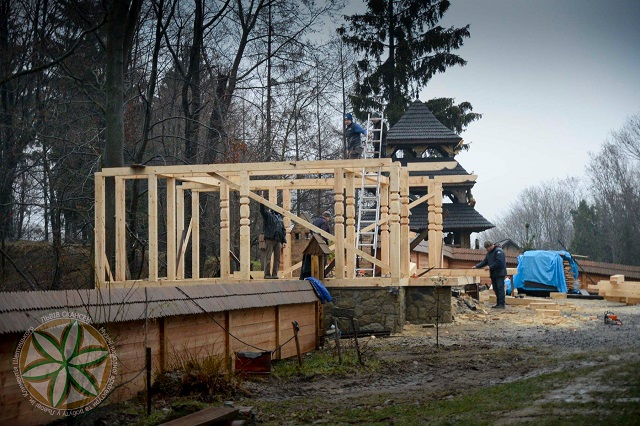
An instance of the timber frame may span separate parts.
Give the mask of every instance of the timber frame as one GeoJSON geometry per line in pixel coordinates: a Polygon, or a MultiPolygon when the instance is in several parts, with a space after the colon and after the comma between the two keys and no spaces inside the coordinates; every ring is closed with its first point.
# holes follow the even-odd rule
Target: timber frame
{"type": "MultiPolygon", "coordinates": [[[[175,166],[137,166],[105,169],[95,175],[95,287],[140,285],[147,286],[242,282],[251,280],[250,199],[283,214],[287,235],[292,221],[328,239],[335,254],[335,277],[323,280],[328,287],[381,286],[434,286],[433,276],[445,277],[447,286],[462,283],[478,282],[486,271],[442,269],[442,188],[444,184],[475,181],[477,175],[410,176],[410,172],[436,171],[451,167],[456,162],[411,163],[406,166],[389,158],[376,159],[243,163],[175,166]],[[126,232],[125,181],[130,179],[146,179],[148,183],[148,250],[149,262],[148,279],[135,281],[126,280],[126,232]],[[376,176],[368,177],[368,173],[376,173],[381,169],[380,260],[355,248],[356,228],[356,188],[360,187],[363,176],[375,188],[376,176]],[[220,193],[220,278],[200,278],[199,273],[199,192],[213,192],[220,193]],[[330,234],[291,213],[291,192],[297,189],[331,190],[334,195],[334,234],[330,234]],[[429,271],[416,271],[410,260],[410,213],[412,208],[429,200],[428,217],[429,271]],[[106,254],[105,195],[106,181],[109,177],[115,179],[115,265],[109,265],[106,254]],[[232,275],[230,253],[230,191],[239,192],[240,270],[232,275]],[[166,230],[166,277],[159,276],[158,209],[158,181],[166,179],[166,230]],[[355,277],[355,254],[381,267],[382,277],[355,277]],[[185,278],[185,250],[191,240],[192,278],[185,278]],[[428,194],[410,202],[410,188],[427,188],[428,194]],[[185,218],[185,193],[191,191],[191,218],[185,218]],[[268,199],[258,195],[257,191],[268,191],[268,199]],[[279,194],[283,207],[276,205],[279,194]]],[[[284,279],[295,279],[294,271],[301,266],[291,264],[291,243],[284,249],[284,279]]]]}

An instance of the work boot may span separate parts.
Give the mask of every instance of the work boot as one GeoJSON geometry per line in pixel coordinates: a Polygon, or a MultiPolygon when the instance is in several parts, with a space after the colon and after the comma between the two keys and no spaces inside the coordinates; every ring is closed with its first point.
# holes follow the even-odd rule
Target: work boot
{"type": "Polygon", "coordinates": [[[494,309],[506,309],[506,306],[504,305],[495,305],[490,308],[494,309]]]}

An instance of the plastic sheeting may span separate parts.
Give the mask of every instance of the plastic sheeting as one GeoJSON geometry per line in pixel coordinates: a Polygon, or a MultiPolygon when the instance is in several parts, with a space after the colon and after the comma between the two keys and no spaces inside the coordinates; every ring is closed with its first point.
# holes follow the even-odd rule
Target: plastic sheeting
{"type": "Polygon", "coordinates": [[[564,272],[563,260],[568,260],[571,267],[571,273],[574,279],[578,279],[578,265],[568,252],[564,251],[550,251],[534,250],[528,251],[518,257],[518,265],[517,269],[518,273],[513,277],[513,281],[515,289],[534,290],[539,290],[539,288],[529,287],[525,287],[525,281],[530,281],[554,287],[560,292],[567,293],[567,285],[564,272]]]}

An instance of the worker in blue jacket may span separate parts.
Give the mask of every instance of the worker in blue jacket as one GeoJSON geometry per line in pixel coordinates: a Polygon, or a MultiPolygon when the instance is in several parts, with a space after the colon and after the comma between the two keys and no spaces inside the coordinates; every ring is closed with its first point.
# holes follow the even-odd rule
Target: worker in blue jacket
{"type": "Polygon", "coordinates": [[[495,295],[496,293],[497,304],[491,307],[498,309],[505,309],[505,297],[504,280],[507,272],[506,269],[506,258],[504,252],[500,246],[489,241],[485,241],[484,246],[487,252],[484,260],[476,265],[475,268],[482,268],[489,269],[492,284],[495,295]]]}
{"type": "Polygon", "coordinates": [[[360,125],[354,122],[352,114],[348,113],[344,116],[345,135],[347,146],[347,159],[357,159],[361,158],[364,148],[362,144],[361,136],[367,136],[367,131],[360,125]]]}

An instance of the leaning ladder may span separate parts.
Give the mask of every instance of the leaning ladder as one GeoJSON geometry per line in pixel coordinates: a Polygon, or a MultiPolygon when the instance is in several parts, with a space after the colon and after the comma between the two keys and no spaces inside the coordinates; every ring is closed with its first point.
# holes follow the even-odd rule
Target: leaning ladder
{"type": "MultiPolygon", "coordinates": [[[[368,251],[375,259],[377,255],[379,230],[380,208],[381,167],[362,168],[361,177],[361,183],[358,194],[358,215],[356,230],[356,248],[363,251],[368,251]]],[[[380,116],[380,130],[374,129],[370,113],[367,122],[367,137],[364,143],[363,158],[379,158],[382,145],[382,134],[385,122],[384,116],[380,116]]],[[[360,265],[360,257],[356,255],[355,270],[355,276],[366,275],[375,276],[375,264],[370,264],[370,268],[360,265]]]]}

